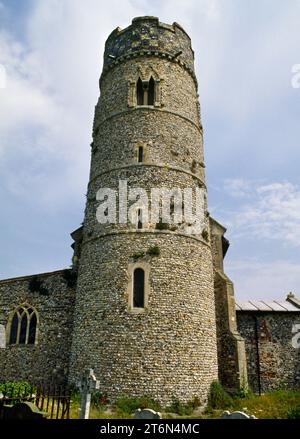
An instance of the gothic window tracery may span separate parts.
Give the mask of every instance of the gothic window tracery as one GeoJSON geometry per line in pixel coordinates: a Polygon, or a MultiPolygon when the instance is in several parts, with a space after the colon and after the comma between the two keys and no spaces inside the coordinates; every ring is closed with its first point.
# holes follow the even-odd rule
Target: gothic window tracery
{"type": "Polygon", "coordinates": [[[29,305],[20,305],[13,313],[9,326],[9,344],[14,345],[36,344],[37,327],[38,323],[38,317],[36,311],[29,305]]]}

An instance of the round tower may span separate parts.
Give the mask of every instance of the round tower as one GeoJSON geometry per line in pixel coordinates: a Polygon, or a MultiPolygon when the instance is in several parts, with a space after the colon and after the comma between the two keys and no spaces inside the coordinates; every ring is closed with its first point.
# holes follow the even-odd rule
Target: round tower
{"type": "MultiPolygon", "coordinates": [[[[76,382],[84,369],[91,367],[100,381],[100,391],[113,400],[123,396],[133,397],[147,395],[165,404],[176,398],[185,402],[196,396],[205,402],[210,384],[217,376],[217,351],[212,259],[206,201],[203,150],[203,137],[197,91],[197,82],[194,72],[194,55],[189,37],[177,22],[172,25],[161,23],[156,17],[138,17],[125,29],[116,28],[108,38],[105,47],[104,64],[100,82],[100,97],[95,109],[91,166],[79,263],[73,338],[70,366],[70,382],[76,382]],[[153,187],[183,193],[186,188],[204,193],[201,215],[203,227],[194,233],[185,218],[170,225],[152,213],[153,187]],[[134,204],[134,195],[140,203],[143,197],[137,187],[147,193],[149,203],[134,204]],[[108,199],[113,203],[106,205],[108,199]]],[[[181,202],[175,195],[170,197],[171,217],[181,202]]],[[[187,207],[183,198],[183,210],[187,207]]],[[[158,203],[161,215],[162,204],[158,203]]],[[[196,197],[192,203],[195,209],[196,197]]]]}

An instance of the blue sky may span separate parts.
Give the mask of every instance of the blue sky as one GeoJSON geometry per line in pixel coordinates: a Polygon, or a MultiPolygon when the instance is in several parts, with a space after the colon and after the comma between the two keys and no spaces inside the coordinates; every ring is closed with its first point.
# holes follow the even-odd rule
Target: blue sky
{"type": "Polygon", "coordinates": [[[300,296],[300,182],[299,174],[300,152],[300,90],[291,86],[293,64],[300,64],[300,0],[246,0],[128,0],[118,1],[84,0],[0,0],[0,62],[8,72],[6,89],[0,89],[0,197],[1,206],[0,225],[0,279],[69,267],[71,262],[70,233],[82,223],[89,169],[90,147],[94,106],[98,97],[98,80],[101,72],[104,41],[113,28],[128,26],[134,16],[153,15],[168,23],[179,21],[191,36],[195,55],[204,130],[209,209],[212,215],[227,227],[231,246],[225,260],[226,271],[235,283],[236,296],[241,299],[281,299],[291,290],[300,296]]]}

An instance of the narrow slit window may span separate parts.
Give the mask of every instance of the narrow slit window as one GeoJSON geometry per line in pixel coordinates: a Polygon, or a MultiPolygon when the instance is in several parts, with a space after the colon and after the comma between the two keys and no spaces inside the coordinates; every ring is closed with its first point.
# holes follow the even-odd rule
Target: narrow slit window
{"type": "Polygon", "coordinates": [[[10,336],[9,344],[16,344],[18,332],[18,326],[19,322],[18,315],[16,312],[14,315],[11,323],[10,336]]]}
{"type": "Polygon", "coordinates": [[[29,344],[34,344],[35,342],[36,332],[37,322],[37,318],[35,313],[34,313],[31,318],[29,326],[28,343],[29,344]]]}
{"type": "Polygon", "coordinates": [[[143,161],[143,151],[144,153],[143,148],[142,146],[139,146],[138,151],[138,163],[142,163],[143,161]]]}
{"type": "Polygon", "coordinates": [[[137,82],[137,105],[140,106],[144,105],[144,94],[143,83],[140,77],[137,82]]]}
{"type": "Polygon", "coordinates": [[[136,308],[144,308],[145,296],[145,273],[143,269],[139,268],[138,268],[134,270],[134,275],[133,296],[133,307],[136,308]]]}
{"type": "Polygon", "coordinates": [[[143,228],[142,215],[142,209],[138,209],[137,214],[137,227],[138,229],[142,229],[143,228]]]}
{"type": "Polygon", "coordinates": [[[24,314],[21,317],[21,325],[20,329],[19,344],[24,344],[26,343],[27,327],[27,323],[28,321],[26,313],[22,313],[24,314]]]}
{"type": "Polygon", "coordinates": [[[155,83],[153,77],[151,76],[148,87],[148,105],[154,106],[155,90],[155,83]]]}

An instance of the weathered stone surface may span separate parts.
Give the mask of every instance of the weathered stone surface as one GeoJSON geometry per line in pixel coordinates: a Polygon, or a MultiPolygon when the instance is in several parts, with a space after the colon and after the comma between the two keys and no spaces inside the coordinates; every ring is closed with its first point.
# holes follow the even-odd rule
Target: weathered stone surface
{"type": "Polygon", "coordinates": [[[155,411],[151,409],[139,409],[135,411],[134,419],[161,419],[162,417],[160,413],[155,411]]]}
{"type": "Polygon", "coordinates": [[[0,281],[0,308],[2,312],[2,319],[1,323],[5,325],[7,329],[5,349],[0,349],[0,382],[15,380],[48,381],[52,379],[59,382],[65,380],[68,372],[68,367],[73,318],[73,313],[75,294],[75,289],[69,287],[64,277],[65,270],[38,275],[47,291],[47,295],[30,291],[29,286],[32,276],[0,281]],[[39,320],[37,337],[35,345],[9,345],[9,319],[15,308],[24,303],[30,304],[37,312],[39,320]]]}
{"type": "Polygon", "coordinates": [[[29,402],[21,402],[16,404],[10,408],[6,410],[6,418],[9,419],[14,420],[19,419],[36,420],[46,418],[48,417],[48,413],[40,411],[33,403],[29,402]]]}
{"type": "Polygon", "coordinates": [[[6,347],[6,337],[5,326],[2,324],[0,324],[0,350],[2,347],[2,349],[6,347]]]}
{"type": "Polygon", "coordinates": [[[295,348],[292,343],[293,333],[293,326],[300,323],[300,308],[299,313],[283,312],[252,312],[238,311],[237,316],[238,328],[240,333],[245,340],[246,346],[248,377],[250,387],[256,392],[260,391],[265,392],[280,388],[300,389],[300,348],[295,348]]]}
{"type": "MultiPolygon", "coordinates": [[[[109,38],[106,45],[104,70],[109,64],[112,68],[103,72],[101,80],[101,93],[95,112],[90,180],[87,197],[78,280],[70,371],[70,381],[74,382],[84,367],[93,367],[97,376],[101,376],[100,391],[113,399],[126,395],[134,397],[146,395],[168,404],[173,397],[186,401],[198,396],[205,403],[210,384],[217,376],[217,359],[213,267],[209,236],[205,240],[201,235],[189,236],[179,227],[174,230],[157,230],[150,220],[141,231],[131,224],[98,224],[96,218],[96,210],[99,203],[96,199],[98,189],[106,187],[118,190],[118,180],[127,180],[128,188],[141,187],[149,193],[152,187],[204,188],[203,143],[196,84],[192,74],[186,67],[168,57],[148,54],[122,58],[124,54],[136,52],[144,40],[144,35],[151,35],[158,49],[175,54],[180,49],[183,53],[177,57],[193,68],[193,54],[189,37],[179,26],[162,25],[155,18],[135,20],[131,27],[123,31],[115,31],[109,38]],[[149,289],[147,305],[143,313],[134,314],[128,305],[128,291],[134,254],[146,253],[154,245],[160,249],[160,256],[146,256],[139,261],[149,266],[149,289]],[[131,94],[131,83],[136,83],[141,74],[148,80],[153,75],[160,94],[154,106],[138,106],[131,94]],[[137,144],[145,147],[145,161],[137,164],[136,153],[137,144]],[[109,55],[117,57],[114,61],[109,55]]],[[[206,203],[204,213],[209,228],[206,203]]]]}
{"type": "Polygon", "coordinates": [[[220,419],[255,419],[257,418],[253,415],[247,415],[247,414],[243,412],[237,411],[231,413],[228,411],[226,411],[221,414],[220,419]]]}

